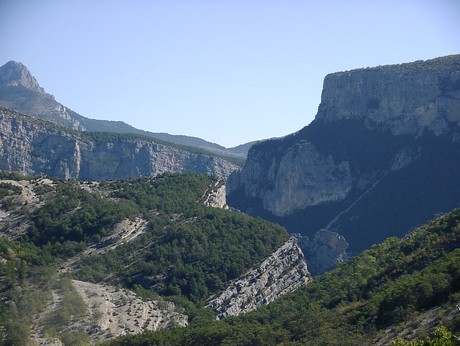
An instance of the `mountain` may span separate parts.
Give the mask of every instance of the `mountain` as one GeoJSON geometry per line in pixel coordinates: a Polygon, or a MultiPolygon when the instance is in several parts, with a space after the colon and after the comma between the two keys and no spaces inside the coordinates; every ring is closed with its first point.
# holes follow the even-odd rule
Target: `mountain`
{"type": "Polygon", "coordinates": [[[402,236],[415,227],[424,223],[434,215],[460,206],[460,181],[457,176],[460,171],[460,54],[435,59],[398,65],[383,66],[330,74],[325,77],[320,107],[314,121],[298,132],[283,138],[256,143],[250,150],[244,168],[230,176],[227,185],[229,205],[252,215],[257,215],[282,224],[290,231],[312,239],[317,231],[323,229],[336,232],[345,238],[350,245],[349,250],[355,254],[393,235],[402,236]]]}
{"type": "Polygon", "coordinates": [[[121,345],[141,346],[154,345],[353,345],[357,346],[370,345],[457,345],[460,335],[460,315],[458,308],[460,289],[460,210],[458,209],[433,220],[415,230],[402,239],[392,237],[356,256],[335,269],[315,278],[312,282],[266,306],[245,315],[178,329],[124,336],[107,343],[112,346],[121,345]]]}
{"type": "Polygon", "coordinates": [[[166,172],[192,172],[212,175],[226,178],[232,171],[237,170],[238,166],[224,159],[208,153],[204,153],[192,148],[185,149],[169,143],[166,144],[152,138],[129,134],[99,133],[91,133],[72,131],[47,122],[17,113],[4,108],[0,108],[0,170],[17,171],[23,174],[32,175],[44,175],[66,179],[100,180],[107,179],[120,179],[144,176],[154,176],[166,172]]]}
{"type": "Polygon", "coordinates": [[[0,105],[13,110],[45,120],[49,121],[61,126],[80,131],[99,132],[130,133],[142,135],[184,146],[192,147],[208,151],[212,153],[233,158],[244,160],[251,143],[244,144],[234,148],[227,148],[195,137],[179,135],[173,135],[165,133],[154,133],[137,129],[121,121],[117,121],[99,120],[87,118],[71,110],[55,100],[54,96],[47,94],[30,72],[25,65],[19,62],[9,61],[0,68],[0,105]]]}
{"type": "Polygon", "coordinates": [[[106,341],[122,335],[198,324],[228,315],[237,315],[251,311],[295,290],[310,281],[310,275],[297,241],[280,226],[236,212],[224,209],[222,180],[203,175],[169,173],[150,178],[86,182],[80,181],[25,177],[18,174],[2,172],[0,178],[0,344],[25,346],[30,338],[32,344],[75,345],[106,341]]]}

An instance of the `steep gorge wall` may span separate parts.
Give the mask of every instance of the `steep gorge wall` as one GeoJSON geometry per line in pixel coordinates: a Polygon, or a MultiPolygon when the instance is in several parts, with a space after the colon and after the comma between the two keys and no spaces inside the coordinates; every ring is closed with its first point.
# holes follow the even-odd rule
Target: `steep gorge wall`
{"type": "Polygon", "coordinates": [[[281,223],[291,231],[312,237],[320,228],[326,228],[344,235],[353,251],[358,251],[397,232],[401,234],[432,217],[435,213],[449,210],[460,205],[460,184],[456,177],[460,167],[460,55],[419,62],[336,73],[326,76],[321,101],[316,118],[311,124],[298,132],[284,138],[262,142],[253,146],[243,169],[229,177],[227,188],[229,205],[254,215],[262,216],[281,223]]]}
{"type": "Polygon", "coordinates": [[[47,123],[1,108],[0,113],[0,169],[18,171],[24,174],[35,175],[41,174],[68,179],[98,180],[103,179],[115,179],[146,176],[153,176],[166,172],[193,172],[211,175],[225,178],[238,167],[227,161],[214,156],[191,152],[174,147],[156,143],[152,140],[137,137],[120,135],[101,135],[89,136],[59,128],[47,123]]]}

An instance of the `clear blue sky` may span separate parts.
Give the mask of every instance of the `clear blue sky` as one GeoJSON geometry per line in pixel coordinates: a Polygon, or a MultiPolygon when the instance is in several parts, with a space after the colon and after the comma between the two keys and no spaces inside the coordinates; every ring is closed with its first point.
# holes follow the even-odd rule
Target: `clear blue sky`
{"type": "Polygon", "coordinates": [[[399,63],[460,53],[460,0],[317,1],[273,0],[157,0],[153,1],[85,0],[0,0],[0,65],[14,59],[25,64],[43,87],[60,102],[86,117],[124,121],[143,130],[195,136],[229,147],[258,139],[283,136],[301,129],[312,121],[319,105],[323,79],[327,73],[362,67],[399,63]]]}

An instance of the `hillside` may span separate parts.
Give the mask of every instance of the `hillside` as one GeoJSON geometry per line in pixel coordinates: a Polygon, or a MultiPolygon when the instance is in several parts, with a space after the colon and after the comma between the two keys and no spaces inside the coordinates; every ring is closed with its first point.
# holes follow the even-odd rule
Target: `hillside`
{"type": "Polygon", "coordinates": [[[231,290],[238,281],[245,282],[244,289],[232,296],[238,304],[231,304],[231,314],[236,315],[252,310],[294,290],[309,281],[310,275],[297,243],[282,227],[242,214],[223,209],[221,181],[204,175],[188,174],[165,174],[154,178],[92,182],[53,180],[45,178],[27,178],[15,173],[2,173],[0,185],[0,340],[7,340],[6,344],[24,344],[29,337],[35,340],[59,337],[67,345],[73,340],[97,342],[125,334],[197,323],[215,319],[217,314],[227,310],[229,301],[213,303],[212,308],[205,308],[211,299],[231,290]]]}
{"type": "Polygon", "coordinates": [[[155,133],[137,129],[121,121],[99,120],[85,117],[56,101],[53,95],[47,94],[24,64],[18,62],[11,61],[0,67],[0,105],[18,112],[36,117],[64,127],[80,131],[97,132],[128,133],[144,136],[186,147],[190,147],[232,159],[244,160],[251,143],[243,144],[234,148],[227,148],[195,137],[162,133],[155,133]]]}
{"type": "MultiPolygon", "coordinates": [[[[441,325],[445,325],[458,337],[460,333],[460,313],[456,307],[460,300],[460,210],[457,209],[418,228],[402,239],[393,237],[367,250],[332,271],[315,278],[313,282],[265,307],[243,316],[186,328],[122,338],[106,344],[111,345],[255,345],[387,345],[398,338],[407,340],[424,339],[441,325]]],[[[452,343],[427,343],[422,345],[448,345],[452,343]]],[[[447,341],[456,342],[449,337],[447,341]]]]}
{"type": "Polygon", "coordinates": [[[446,212],[460,206],[460,115],[460,54],[426,61],[333,73],[325,77],[321,102],[315,120],[300,131],[284,138],[265,141],[254,145],[242,170],[231,175],[228,181],[228,204],[252,215],[260,216],[283,225],[291,232],[314,238],[316,232],[325,229],[336,232],[347,240],[351,254],[355,254],[393,235],[402,236],[415,227],[424,223],[438,213],[446,212]]]}

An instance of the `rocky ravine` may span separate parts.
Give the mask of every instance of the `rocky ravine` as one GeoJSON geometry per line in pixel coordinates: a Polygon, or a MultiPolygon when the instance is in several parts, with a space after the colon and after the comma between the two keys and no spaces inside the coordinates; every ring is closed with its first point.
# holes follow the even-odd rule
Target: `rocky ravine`
{"type": "Polygon", "coordinates": [[[281,296],[294,291],[301,286],[309,282],[311,278],[302,251],[298,245],[296,238],[292,237],[288,241],[269,257],[261,263],[258,267],[253,269],[235,281],[218,296],[211,299],[208,305],[217,313],[217,319],[243,314],[256,309],[275,300],[281,296]]]}
{"type": "Polygon", "coordinates": [[[4,108],[0,108],[0,169],[20,172],[27,175],[45,175],[67,179],[97,180],[108,179],[120,179],[133,177],[152,176],[167,172],[193,172],[226,178],[233,171],[239,167],[216,156],[197,153],[157,143],[151,139],[124,135],[99,135],[94,137],[56,127],[51,124],[9,110],[4,108]]]}
{"type": "Polygon", "coordinates": [[[387,66],[336,73],[326,76],[320,105],[315,120],[308,126],[296,133],[284,138],[258,143],[251,148],[244,168],[230,176],[227,183],[229,205],[253,215],[262,216],[285,225],[290,231],[313,237],[316,231],[323,228],[338,232],[346,238],[353,253],[393,235],[402,235],[417,225],[424,223],[436,213],[450,210],[460,205],[460,182],[457,175],[460,170],[460,55],[399,65],[387,66]]]}

